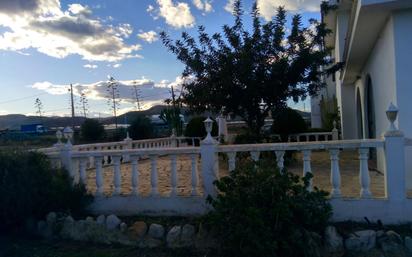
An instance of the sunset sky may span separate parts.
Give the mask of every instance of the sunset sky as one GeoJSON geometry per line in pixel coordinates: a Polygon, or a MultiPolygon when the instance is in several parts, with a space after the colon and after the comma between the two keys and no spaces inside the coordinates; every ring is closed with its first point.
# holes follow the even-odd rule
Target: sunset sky
{"type": "MultiPolygon", "coordinates": [[[[131,84],[134,80],[138,85],[143,109],[159,103],[169,97],[171,84],[178,87],[183,66],[172,54],[168,52],[159,39],[159,33],[164,30],[173,38],[177,39],[183,30],[195,36],[197,26],[204,25],[209,33],[220,32],[222,25],[234,23],[231,12],[232,0],[94,0],[88,1],[44,0],[0,0],[0,72],[1,76],[0,89],[0,115],[14,113],[35,114],[34,103],[37,97],[42,101],[46,115],[69,115],[69,102],[68,85],[73,82],[76,106],[78,106],[80,92],[86,93],[88,99],[90,116],[105,115],[111,114],[105,99],[107,75],[111,75],[120,82],[121,112],[135,109],[131,84]]],[[[292,13],[300,12],[305,22],[310,18],[319,18],[319,8],[320,0],[258,0],[258,6],[263,20],[270,20],[275,13],[275,8],[281,4],[292,13]]],[[[251,11],[252,0],[245,0],[243,5],[246,11],[251,11]]],[[[295,108],[303,109],[303,103],[299,103],[295,108]]],[[[244,17],[247,25],[250,21],[249,17],[244,17]]],[[[311,107],[306,100],[306,111],[311,107]]],[[[80,114],[80,108],[76,110],[80,114]]]]}

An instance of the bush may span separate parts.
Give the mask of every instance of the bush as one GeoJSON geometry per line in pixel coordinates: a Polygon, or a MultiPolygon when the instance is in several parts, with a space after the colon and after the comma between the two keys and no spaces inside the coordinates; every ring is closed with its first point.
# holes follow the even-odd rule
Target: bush
{"type": "MultiPolygon", "coordinates": [[[[185,137],[199,137],[204,138],[207,134],[204,123],[204,120],[206,120],[206,118],[201,116],[196,116],[191,119],[188,123],[185,129],[185,134],[184,132],[185,137]]],[[[216,121],[214,121],[213,124],[212,129],[212,133],[211,131],[212,136],[217,136],[218,132],[218,126],[216,121]]]]}
{"type": "Polygon", "coordinates": [[[154,135],[154,129],[152,124],[151,123],[150,119],[144,116],[137,116],[132,122],[129,127],[128,129],[130,137],[135,140],[152,138],[154,135]]]}
{"type": "Polygon", "coordinates": [[[271,129],[272,132],[281,136],[282,141],[287,141],[288,135],[291,134],[302,133],[307,130],[307,125],[301,115],[296,111],[290,108],[286,108],[282,110],[277,111],[272,114],[273,119],[273,123],[271,129]]]}
{"type": "Polygon", "coordinates": [[[98,120],[94,119],[87,119],[82,123],[81,128],[81,138],[86,141],[95,141],[102,140],[105,134],[104,126],[98,120]]]}
{"type": "Polygon", "coordinates": [[[7,151],[9,152],[0,152],[0,207],[0,221],[0,231],[11,230],[21,227],[28,218],[43,218],[49,211],[62,212],[67,212],[75,216],[83,214],[86,207],[93,198],[86,193],[85,187],[81,185],[72,186],[72,181],[65,170],[52,168],[48,159],[45,155],[33,152],[7,151]]]}
{"type": "Polygon", "coordinates": [[[215,182],[220,194],[215,198],[208,197],[208,202],[215,208],[207,215],[206,219],[212,230],[216,231],[221,247],[221,255],[226,256],[246,257],[260,256],[284,256],[293,257],[312,256],[310,252],[311,248],[308,240],[314,232],[319,233],[323,232],[332,213],[330,204],[325,197],[329,194],[316,188],[311,192],[306,190],[310,177],[309,175],[301,180],[298,176],[287,172],[281,173],[277,170],[274,162],[261,161],[260,163],[246,162],[241,165],[227,177],[215,182]]]}

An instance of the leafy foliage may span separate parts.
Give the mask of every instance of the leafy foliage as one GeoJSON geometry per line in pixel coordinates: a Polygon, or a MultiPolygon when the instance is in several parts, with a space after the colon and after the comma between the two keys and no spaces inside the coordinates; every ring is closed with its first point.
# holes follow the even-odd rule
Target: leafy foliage
{"type": "MultiPolygon", "coordinates": [[[[318,68],[330,64],[331,60],[327,57],[330,50],[324,47],[323,38],[330,32],[323,23],[310,18],[308,27],[303,27],[301,15],[297,14],[292,17],[289,34],[285,8],[279,7],[273,20],[263,24],[259,16],[259,12],[255,3],[251,13],[253,27],[252,31],[247,31],[243,23],[243,11],[241,7],[241,0],[236,0],[234,6],[234,14],[235,20],[233,26],[223,25],[223,33],[207,34],[204,26],[199,26],[198,31],[199,35],[197,40],[184,31],[180,40],[172,40],[164,31],[161,35],[164,45],[186,66],[182,75],[185,79],[183,84],[182,101],[191,108],[200,112],[206,110],[213,111],[217,113],[223,109],[227,113],[241,116],[247,123],[253,133],[258,134],[270,110],[284,108],[288,99],[298,100],[303,99],[308,95],[314,95],[325,83],[320,79],[322,74],[327,74],[329,70],[322,70],[318,68]]],[[[330,70],[336,68],[332,66],[330,70]]]]}
{"type": "Polygon", "coordinates": [[[8,151],[6,152],[0,152],[0,205],[4,207],[0,209],[0,231],[12,229],[21,226],[29,218],[43,218],[49,211],[64,212],[69,212],[73,215],[77,215],[82,214],[93,197],[87,194],[84,186],[80,185],[73,186],[72,181],[65,170],[51,168],[50,162],[46,156],[35,152],[8,151]]]}
{"type": "Polygon", "coordinates": [[[322,123],[323,129],[327,131],[331,131],[333,128],[333,122],[336,121],[337,128],[340,129],[340,113],[336,98],[335,95],[332,99],[328,100],[322,98],[320,102],[321,116],[322,123]]]}
{"type": "Polygon", "coordinates": [[[276,163],[263,161],[259,163],[247,162],[242,164],[227,177],[222,178],[215,183],[220,193],[216,198],[208,197],[208,201],[215,209],[208,214],[207,221],[218,234],[221,245],[222,256],[252,257],[256,256],[284,256],[295,257],[310,256],[307,237],[314,232],[318,233],[323,232],[332,213],[331,207],[326,198],[327,193],[316,188],[312,192],[306,191],[311,175],[301,179],[297,176],[287,172],[281,173],[276,168],[276,163]]]}
{"type": "Polygon", "coordinates": [[[151,123],[150,119],[144,116],[137,116],[132,122],[129,127],[128,129],[130,137],[135,140],[143,139],[147,139],[153,137],[154,135],[154,129],[152,124],[151,123]]]}
{"type": "Polygon", "coordinates": [[[90,141],[97,141],[103,139],[105,132],[103,124],[101,124],[98,120],[94,119],[85,119],[85,120],[81,126],[81,136],[83,140],[90,141]]]}
{"type": "Polygon", "coordinates": [[[183,123],[181,119],[181,111],[179,107],[173,106],[172,107],[166,108],[162,110],[160,114],[160,118],[165,122],[167,123],[170,129],[175,129],[176,135],[181,135],[183,131],[183,123]]]}
{"type": "Polygon", "coordinates": [[[290,108],[286,108],[276,112],[272,115],[273,119],[273,123],[271,128],[272,132],[281,136],[282,141],[287,141],[288,135],[290,134],[301,133],[307,131],[307,125],[301,115],[296,111],[290,108]]]}

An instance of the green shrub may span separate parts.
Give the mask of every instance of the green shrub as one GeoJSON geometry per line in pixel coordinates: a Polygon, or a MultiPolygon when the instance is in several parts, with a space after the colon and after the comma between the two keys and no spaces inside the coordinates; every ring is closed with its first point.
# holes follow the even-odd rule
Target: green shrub
{"type": "Polygon", "coordinates": [[[130,137],[135,140],[145,139],[152,138],[154,135],[154,129],[152,124],[151,123],[150,119],[144,116],[137,116],[131,123],[128,129],[130,137]]]}
{"type": "Polygon", "coordinates": [[[62,212],[68,212],[75,216],[83,213],[86,207],[90,202],[92,197],[86,193],[85,187],[80,185],[73,186],[72,181],[65,170],[52,168],[48,159],[45,155],[33,152],[9,151],[0,151],[0,207],[0,221],[0,231],[18,229],[28,218],[43,218],[49,211],[62,212]]]}
{"type": "Polygon", "coordinates": [[[103,124],[101,124],[98,120],[94,119],[87,119],[82,123],[80,131],[81,135],[81,138],[86,141],[96,141],[101,140],[104,138],[105,132],[103,124]]]}
{"type": "Polygon", "coordinates": [[[240,164],[236,170],[232,172],[230,176],[222,178],[215,183],[220,193],[216,198],[208,197],[208,202],[215,208],[206,216],[206,221],[217,234],[219,242],[221,242],[221,256],[247,257],[262,256],[296,257],[311,256],[311,248],[308,240],[314,232],[319,233],[323,232],[332,213],[331,206],[326,198],[328,194],[315,188],[312,192],[306,190],[310,177],[309,175],[301,180],[298,176],[287,172],[281,173],[277,170],[274,162],[261,161],[260,163],[246,162],[240,164]]]}
{"type": "Polygon", "coordinates": [[[287,141],[288,134],[302,133],[307,130],[307,125],[301,115],[296,111],[290,108],[285,108],[285,109],[277,111],[272,114],[273,119],[273,123],[271,129],[272,132],[281,136],[282,141],[287,141]]]}
{"type": "MultiPolygon", "coordinates": [[[[204,119],[205,121],[207,117],[197,116],[191,119],[188,123],[185,129],[185,134],[184,132],[185,137],[199,137],[204,138],[207,134],[204,123],[204,119]]],[[[211,131],[212,136],[217,136],[218,132],[218,126],[216,121],[214,121],[213,124],[212,129],[212,133],[211,131]]]]}

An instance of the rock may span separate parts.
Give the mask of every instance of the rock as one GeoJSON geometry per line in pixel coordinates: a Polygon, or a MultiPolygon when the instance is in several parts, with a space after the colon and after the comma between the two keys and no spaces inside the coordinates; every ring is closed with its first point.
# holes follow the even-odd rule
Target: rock
{"type": "Polygon", "coordinates": [[[181,242],[183,246],[190,246],[194,244],[195,236],[195,228],[194,226],[189,224],[185,224],[182,229],[181,234],[181,242]]]}
{"type": "Polygon", "coordinates": [[[172,248],[176,248],[181,246],[180,242],[181,230],[181,226],[173,226],[167,234],[166,239],[167,247],[172,248]]]}
{"type": "Polygon", "coordinates": [[[164,235],[164,227],[162,225],[156,224],[151,224],[149,228],[148,235],[149,236],[152,238],[157,239],[163,239],[164,235]]]}
{"type": "Polygon", "coordinates": [[[325,230],[325,249],[328,253],[333,254],[342,254],[342,256],[344,252],[343,239],[338,233],[335,227],[333,226],[328,226],[325,230]]]}
{"type": "Polygon", "coordinates": [[[350,235],[350,237],[345,240],[345,245],[347,250],[352,251],[361,252],[365,252],[375,247],[376,243],[376,232],[372,230],[365,230],[361,231],[357,231],[350,235]]]}
{"type": "Polygon", "coordinates": [[[40,235],[40,236],[45,238],[50,237],[50,232],[52,231],[48,231],[48,227],[46,221],[42,220],[37,222],[37,234],[40,235]]]}
{"type": "Polygon", "coordinates": [[[118,228],[121,223],[121,221],[117,216],[112,214],[113,215],[109,215],[106,219],[106,228],[109,230],[113,230],[118,228]]]}
{"type": "Polygon", "coordinates": [[[130,239],[139,240],[143,238],[147,231],[147,225],[145,222],[141,221],[138,221],[133,224],[133,225],[129,227],[128,231],[130,239]]]}
{"type": "Polygon", "coordinates": [[[127,224],[123,222],[120,224],[120,231],[123,233],[127,231],[127,224]]]}
{"type": "Polygon", "coordinates": [[[106,221],[106,219],[104,215],[99,215],[96,220],[97,225],[98,224],[105,225],[106,221]]]}
{"type": "Polygon", "coordinates": [[[407,256],[406,250],[403,245],[402,239],[400,235],[393,231],[387,231],[384,235],[378,238],[377,241],[378,245],[384,254],[385,256],[398,257],[402,257],[407,256]]]}
{"type": "Polygon", "coordinates": [[[155,248],[160,246],[164,243],[161,240],[152,238],[150,237],[145,237],[145,239],[140,241],[139,243],[139,247],[144,248],[155,248]]]}
{"type": "Polygon", "coordinates": [[[87,222],[94,222],[94,221],[93,217],[88,216],[86,219],[87,222]]]}
{"type": "Polygon", "coordinates": [[[54,224],[55,226],[57,220],[57,216],[55,212],[49,212],[51,213],[47,214],[46,218],[46,222],[48,226],[54,227],[54,224]]]}
{"type": "Polygon", "coordinates": [[[404,242],[405,248],[410,252],[408,253],[412,254],[412,238],[408,236],[406,236],[404,242]]]}

